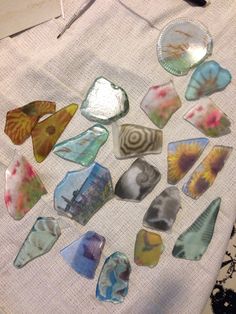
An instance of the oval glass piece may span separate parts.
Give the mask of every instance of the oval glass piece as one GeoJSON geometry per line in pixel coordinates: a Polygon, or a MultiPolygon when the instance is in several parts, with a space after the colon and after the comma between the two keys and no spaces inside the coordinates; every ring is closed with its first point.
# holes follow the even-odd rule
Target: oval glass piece
{"type": "Polygon", "coordinates": [[[161,32],[158,40],[157,47],[157,51],[158,59],[161,65],[169,72],[177,76],[186,75],[189,71],[189,70],[197,65],[207,58],[212,53],[213,43],[212,38],[206,27],[201,24],[200,22],[187,19],[177,19],[168,24],[161,32]]]}

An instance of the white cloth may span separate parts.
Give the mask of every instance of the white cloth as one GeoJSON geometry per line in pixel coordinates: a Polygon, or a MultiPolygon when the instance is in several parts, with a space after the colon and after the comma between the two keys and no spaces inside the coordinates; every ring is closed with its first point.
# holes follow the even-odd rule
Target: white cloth
{"type": "MultiPolygon", "coordinates": [[[[167,144],[171,141],[201,136],[201,133],[182,118],[184,114],[191,105],[184,98],[185,89],[191,74],[183,77],[173,77],[158,64],[156,53],[156,44],[159,31],[165,24],[175,18],[182,17],[194,18],[204,23],[209,29],[215,41],[212,58],[231,71],[233,80],[226,90],[210,97],[235,121],[236,60],[235,55],[236,21],[235,16],[236,4],[234,0],[215,0],[206,8],[193,7],[182,0],[122,0],[125,6],[116,0],[98,0],[58,41],[56,38],[66,22],[61,18],[53,20],[33,28],[17,36],[0,40],[0,117],[1,125],[0,150],[1,174],[0,239],[1,247],[0,270],[0,311],[8,314],[89,313],[133,313],[137,314],[172,313],[182,314],[189,313],[200,313],[208,298],[222,261],[235,218],[236,155],[234,151],[212,187],[197,201],[190,199],[181,192],[182,208],[178,215],[171,234],[161,233],[165,246],[165,251],[161,257],[160,262],[154,269],[136,266],[133,261],[133,253],[136,234],[142,226],[143,215],[152,201],[167,185],[167,144]],[[151,85],[164,83],[172,78],[183,103],[182,107],[176,112],[164,130],[164,142],[162,154],[145,156],[148,161],[157,166],[162,174],[162,179],[155,189],[140,203],[124,202],[114,199],[109,202],[83,227],[73,221],[66,219],[66,225],[60,238],[49,253],[35,260],[20,270],[15,269],[12,263],[20,247],[37,216],[44,215],[58,217],[53,207],[53,192],[68,170],[80,169],[78,165],[63,160],[52,153],[43,163],[37,164],[34,160],[30,138],[22,146],[14,146],[4,132],[5,117],[7,111],[37,99],[53,100],[57,102],[58,109],[72,102],[80,103],[94,79],[99,76],[104,76],[127,91],[130,102],[130,112],[121,121],[154,127],[152,123],[139,107],[141,99],[151,85]],[[5,170],[14,153],[14,149],[26,156],[36,168],[48,191],[33,209],[20,221],[15,221],[9,216],[3,200],[5,170]],[[202,259],[198,263],[174,258],[171,253],[175,242],[180,233],[184,231],[207,206],[210,202],[218,196],[222,197],[222,203],[211,244],[202,259]],[[105,258],[115,251],[121,251],[127,254],[132,264],[129,292],[123,304],[117,305],[96,301],[95,294],[97,279],[105,258]],[[88,230],[93,230],[105,236],[107,242],[94,280],[87,280],[74,272],[64,261],[58,251],[88,230]]],[[[112,135],[98,154],[97,161],[110,169],[114,184],[134,159],[117,160],[112,153],[112,135]]],[[[59,140],[63,140],[76,135],[93,124],[78,112],[59,140]]],[[[236,130],[234,125],[231,134],[211,140],[200,161],[204,158],[214,144],[236,145],[236,130]]],[[[65,4],[65,13],[68,20],[84,0],[67,0],[65,4]]],[[[177,185],[181,189],[184,180],[177,185]]]]}

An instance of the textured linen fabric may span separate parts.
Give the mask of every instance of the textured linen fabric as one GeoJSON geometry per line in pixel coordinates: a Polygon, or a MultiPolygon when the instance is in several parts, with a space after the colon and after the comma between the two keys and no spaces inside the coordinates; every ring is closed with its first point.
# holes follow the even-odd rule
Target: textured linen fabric
{"type": "MultiPolygon", "coordinates": [[[[160,29],[171,20],[180,17],[194,18],[205,23],[215,40],[212,58],[231,71],[233,80],[225,91],[210,96],[235,122],[236,76],[235,46],[236,28],[236,2],[232,0],[212,0],[211,5],[206,8],[193,7],[182,0],[98,0],[59,40],[55,39],[66,22],[60,18],[38,26],[11,38],[0,40],[0,119],[1,123],[0,138],[0,173],[1,177],[0,236],[1,249],[0,268],[0,312],[9,314],[86,313],[148,313],[200,313],[208,299],[222,261],[236,215],[235,184],[236,186],[235,150],[231,155],[225,167],[218,176],[214,184],[199,200],[195,201],[181,193],[182,205],[171,233],[160,233],[165,243],[165,250],[158,265],[153,269],[136,266],[133,261],[133,252],[136,235],[142,226],[143,216],[151,202],[167,185],[167,144],[171,141],[202,136],[200,132],[181,118],[192,105],[184,99],[184,93],[191,74],[183,77],[174,77],[165,71],[158,63],[156,53],[156,44],[160,29]],[[146,156],[146,160],[158,167],[162,175],[162,179],[155,189],[140,203],[125,202],[114,199],[108,202],[84,227],[64,217],[62,221],[63,226],[62,235],[49,253],[35,260],[20,270],[13,267],[13,261],[21,245],[37,217],[43,215],[58,217],[53,207],[53,190],[69,170],[81,169],[80,166],[61,159],[52,153],[43,163],[38,164],[34,161],[31,138],[20,146],[14,146],[4,132],[5,115],[7,111],[37,99],[53,100],[57,102],[58,109],[72,102],[80,103],[94,79],[99,76],[104,76],[125,89],[130,99],[130,112],[119,122],[136,124],[155,127],[139,107],[140,102],[150,86],[156,84],[162,84],[172,78],[183,103],[182,107],[176,112],[164,129],[163,154],[146,156]],[[15,221],[9,216],[3,200],[5,170],[14,155],[14,150],[25,155],[37,170],[48,191],[32,210],[21,221],[15,221]],[[222,197],[221,209],[217,219],[213,238],[208,249],[200,261],[194,262],[174,258],[171,254],[176,239],[202,212],[212,200],[219,196],[222,197]],[[105,258],[115,251],[120,251],[127,254],[132,264],[129,292],[123,304],[116,305],[97,301],[95,297],[96,283],[105,258]],[[75,273],[64,261],[58,251],[89,230],[95,231],[106,237],[107,242],[94,280],[88,280],[75,273]]],[[[97,155],[97,161],[110,169],[114,184],[135,159],[117,160],[112,151],[112,135],[97,155]]],[[[78,111],[61,137],[60,141],[76,135],[94,124],[84,118],[78,111]]],[[[212,139],[197,164],[203,159],[215,144],[236,146],[236,130],[234,124],[231,134],[220,138],[212,139]]],[[[67,0],[65,4],[66,21],[76,11],[83,0],[67,0]]],[[[190,172],[177,186],[181,189],[190,172]]]]}

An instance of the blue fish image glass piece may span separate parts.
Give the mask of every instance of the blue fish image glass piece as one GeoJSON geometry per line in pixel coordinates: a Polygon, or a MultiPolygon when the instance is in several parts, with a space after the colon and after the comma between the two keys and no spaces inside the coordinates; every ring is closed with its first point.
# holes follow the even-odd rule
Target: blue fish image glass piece
{"type": "Polygon", "coordinates": [[[123,303],[124,299],[128,292],[129,277],[131,272],[131,266],[128,257],[123,253],[119,252],[115,252],[107,258],[104,264],[99,277],[96,290],[96,298],[101,301],[108,301],[114,303],[123,303]]]}
{"type": "Polygon", "coordinates": [[[95,275],[96,269],[100,261],[101,256],[105,243],[105,238],[97,233],[92,231],[87,231],[81,238],[76,240],[66,247],[59,252],[63,257],[66,262],[78,273],[83,276],[89,279],[93,279],[95,275]]]}
{"type": "Polygon", "coordinates": [[[188,100],[196,100],[202,97],[211,95],[216,92],[224,90],[231,81],[232,78],[230,72],[226,69],[222,68],[217,62],[213,61],[207,61],[197,67],[193,73],[189,83],[184,97],[188,100]]]}

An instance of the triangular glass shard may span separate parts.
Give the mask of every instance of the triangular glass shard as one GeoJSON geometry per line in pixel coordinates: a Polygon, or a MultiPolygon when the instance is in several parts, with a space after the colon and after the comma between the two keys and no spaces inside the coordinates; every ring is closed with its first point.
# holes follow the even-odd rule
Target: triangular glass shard
{"type": "Polygon", "coordinates": [[[41,122],[36,125],[32,131],[32,140],[35,158],[37,162],[42,162],[48,155],[59,138],[70,121],[74,115],[78,108],[78,104],[71,104],[63,108],[41,122]]]}
{"type": "Polygon", "coordinates": [[[211,99],[205,98],[199,101],[192,109],[185,114],[184,119],[189,122],[198,129],[205,135],[209,137],[218,137],[229,134],[231,132],[230,128],[231,124],[230,120],[225,113],[218,108],[211,99]]]}
{"type": "Polygon", "coordinates": [[[9,213],[14,219],[19,220],[24,217],[25,214],[40,200],[41,196],[47,193],[47,192],[43,184],[35,170],[25,157],[21,155],[16,155],[6,171],[5,201],[9,213]]]}
{"type": "Polygon", "coordinates": [[[149,154],[157,154],[161,153],[162,149],[162,142],[163,140],[162,131],[138,125],[132,124],[124,124],[119,126],[113,122],[112,127],[113,143],[113,147],[114,153],[116,158],[121,159],[133,157],[138,157],[149,154]]]}
{"type": "Polygon", "coordinates": [[[211,241],[213,235],[215,224],[220,207],[221,200],[222,199],[218,198],[211,202],[211,203],[207,208],[194,222],[185,232],[180,235],[176,242],[172,252],[172,255],[177,258],[181,258],[195,261],[200,260],[203,255],[207,249],[211,241]]]}
{"type": "Polygon", "coordinates": [[[38,121],[42,116],[50,113],[54,113],[57,105],[53,102],[47,101],[34,101],[26,105],[7,112],[5,128],[5,132],[10,138],[14,144],[19,145],[23,143],[31,134],[32,129],[34,128],[38,121]]]}
{"type": "Polygon", "coordinates": [[[233,149],[232,147],[216,145],[212,149],[209,153],[196,169],[195,169],[190,178],[183,186],[183,192],[187,195],[194,199],[198,199],[214,182],[218,174],[223,168],[225,163],[229,157],[233,149]]]}
{"type": "Polygon", "coordinates": [[[147,266],[151,268],[155,267],[158,264],[160,257],[164,250],[164,246],[160,235],[152,232],[141,229],[138,233],[136,238],[134,254],[134,261],[137,265],[142,266],[147,266]]]}
{"type": "Polygon", "coordinates": [[[157,45],[157,51],[158,59],[160,63],[164,68],[164,69],[173,74],[179,76],[186,75],[190,69],[196,66],[205,60],[212,52],[213,46],[212,37],[204,25],[199,22],[195,20],[191,20],[187,18],[182,18],[170,22],[160,33],[157,45]]]}
{"type": "Polygon", "coordinates": [[[90,88],[87,94],[85,99],[82,103],[81,108],[81,114],[89,120],[104,124],[108,124],[115,121],[124,116],[128,113],[129,108],[129,104],[128,97],[125,91],[121,87],[117,86],[108,80],[102,77],[100,77],[95,80],[93,84],[90,88]]]}
{"type": "Polygon", "coordinates": [[[116,185],[115,190],[115,195],[122,199],[127,200],[140,201],[144,199],[154,188],[161,178],[161,175],[157,168],[153,166],[146,161],[142,159],[138,158],[132,164],[128,170],[121,176],[116,185]]]}
{"type": "Polygon", "coordinates": [[[181,101],[175,89],[174,85],[172,81],[167,83],[159,86],[152,86],[147,93],[143,99],[140,106],[154,124],[158,127],[162,129],[167,123],[171,117],[181,106],[181,101]]]}
{"type": "Polygon", "coordinates": [[[85,225],[96,212],[108,201],[113,197],[112,179],[109,170],[96,162],[89,167],[81,170],[68,172],[64,179],[56,187],[54,194],[54,205],[55,209],[58,213],[66,216],[79,222],[80,224],[85,225]]]}
{"type": "Polygon", "coordinates": [[[56,219],[49,217],[38,217],[19,251],[19,252],[14,262],[14,266],[17,268],[21,268],[29,262],[34,259],[50,251],[53,246],[59,237],[60,237],[61,233],[60,227],[56,219]]]}
{"type": "Polygon", "coordinates": [[[106,301],[114,303],[122,303],[128,292],[129,281],[129,277],[131,272],[131,266],[128,257],[123,253],[119,252],[115,252],[107,258],[104,264],[99,277],[96,289],[96,298],[100,301],[106,301]]]}
{"type": "Polygon", "coordinates": [[[206,138],[194,138],[196,139],[191,139],[172,142],[168,144],[168,178],[167,180],[169,184],[176,184],[182,179],[195,163],[202,153],[205,148],[210,141],[206,138]]]}
{"type": "Polygon", "coordinates": [[[232,78],[230,72],[226,69],[222,68],[217,62],[213,61],[207,61],[197,67],[197,68],[193,73],[189,83],[186,91],[185,96],[187,100],[196,100],[202,97],[210,95],[216,92],[224,90],[231,81],[232,78]]]}
{"type": "Polygon", "coordinates": [[[181,208],[181,203],[180,194],[178,188],[174,187],[168,187],[159,195],[153,200],[145,215],[143,219],[143,224],[145,227],[160,231],[170,231],[176,219],[178,212],[181,208]]]}
{"type": "Polygon", "coordinates": [[[88,231],[79,239],[75,241],[60,251],[60,253],[63,257],[66,262],[78,273],[83,276],[89,279],[93,279],[95,275],[96,269],[100,261],[100,259],[105,243],[105,238],[97,233],[92,231],[88,231]]]}
{"type": "Polygon", "coordinates": [[[87,166],[91,164],[95,159],[98,152],[101,147],[107,140],[109,133],[105,127],[99,124],[97,124],[83,132],[77,136],[64,141],[55,145],[53,152],[60,157],[67,160],[75,162],[83,166],[87,166]]]}

